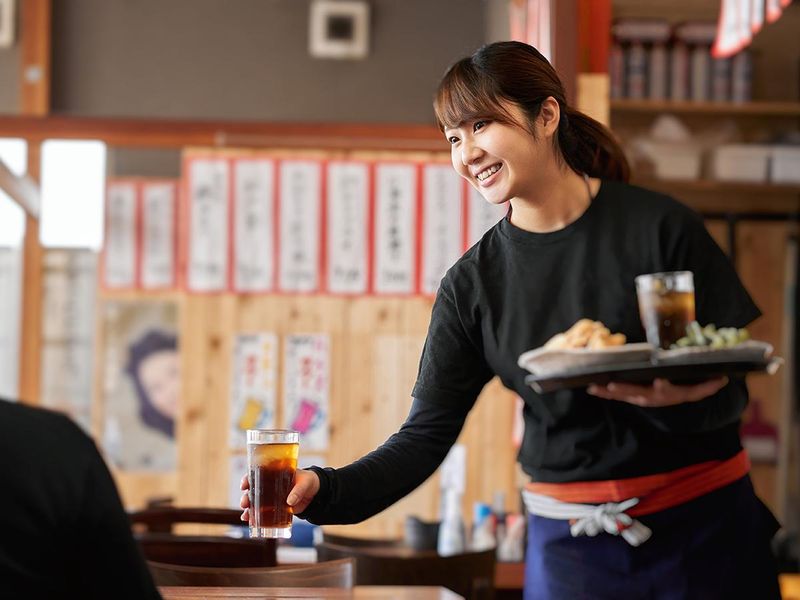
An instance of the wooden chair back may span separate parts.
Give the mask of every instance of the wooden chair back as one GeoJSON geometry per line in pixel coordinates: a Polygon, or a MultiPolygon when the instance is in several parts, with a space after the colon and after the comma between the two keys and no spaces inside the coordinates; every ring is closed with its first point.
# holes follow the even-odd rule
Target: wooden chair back
{"type": "Polygon", "coordinates": [[[329,544],[345,546],[366,547],[400,547],[404,545],[403,540],[396,538],[382,538],[354,537],[333,533],[323,529],[322,532],[322,541],[329,544]]]}
{"type": "Polygon", "coordinates": [[[493,579],[495,566],[495,550],[467,553],[446,557],[439,556],[435,551],[416,551],[407,547],[361,547],[322,543],[316,546],[319,561],[330,561],[349,557],[356,559],[356,585],[413,585],[444,586],[469,600],[488,600],[494,597],[493,579]]]}
{"type": "Polygon", "coordinates": [[[177,507],[170,505],[151,505],[144,509],[129,513],[129,517],[134,528],[154,533],[172,533],[174,525],[180,523],[209,524],[217,525],[246,526],[240,519],[241,512],[234,509],[220,508],[177,507]]]}
{"type": "Polygon", "coordinates": [[[351,557],[334,561],[299,565],[287,565],[263,568],[225,568],[191,567],[148,561],[148,566],[157,585],[162,586],[269,587],[323,587],[352,588],[355,580],[355,561],[351,557]]]}
{"type": "Polygon", "coordinates": [[[165,533],[142,533],[135,536],[146,559],[150,561],[179,565],[203,567],[268,567],[276,565],[276,541],[272,539],[235,538],[222,536],[188,536],[165,533]]]}

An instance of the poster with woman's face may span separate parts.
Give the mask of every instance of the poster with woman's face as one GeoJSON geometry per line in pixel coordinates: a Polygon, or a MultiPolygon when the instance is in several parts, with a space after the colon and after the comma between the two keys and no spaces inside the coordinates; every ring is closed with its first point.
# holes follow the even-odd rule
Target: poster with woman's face
{"type": "Polygon", "coordinates": [[[119,469],[134,471],[172,471],[176,464],[175,423],[178,413],[180,393],[180,367],[177,334],[177,313],[174,303],[159,301],[119,302],[106,303],[104,315],[104,341],[103,409],[105,416],[103,438],[103,445],[109,459],[119,469]]]}

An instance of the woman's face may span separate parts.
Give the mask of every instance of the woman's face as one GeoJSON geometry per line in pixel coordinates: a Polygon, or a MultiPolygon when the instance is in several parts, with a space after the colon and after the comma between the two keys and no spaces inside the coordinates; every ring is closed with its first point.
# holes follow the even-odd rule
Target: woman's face
{"type": "Polygon", "coordinates": [[[157,410],[166,416],[174,420],[177,415],[180,390],[180,375],[178,353],[174,350],[163,350],[150,355],[139,364],[138,375],[140,382],[151,402],[157,410]]]}
{"type": "Polygon", "coordinates": [[[486,119],[479,119],[465,122],[454,128],[446,128],[444,133],[451,145],[451,158],[454,169],[474,186],[489,203],[498,204],[513,198],[528,197],[536,188],[538,168],[547,157],[544,142],[550,142],[542,137],[535,139],[526,126],[527,118],[520,107],[507,103],[506,108],[515,120],[516,124],[508,124],[486,119]]]}

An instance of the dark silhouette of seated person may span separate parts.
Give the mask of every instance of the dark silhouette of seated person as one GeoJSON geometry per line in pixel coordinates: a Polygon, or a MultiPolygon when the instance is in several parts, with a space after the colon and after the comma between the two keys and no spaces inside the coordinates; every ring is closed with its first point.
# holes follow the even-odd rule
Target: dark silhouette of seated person
{"type": "Polygon", "coordinates": [[[0,598],[80,598],[84,599],[117,598],[147,600],[161,598],[131,532],[130,523],[112,478],[92,439],[66,416],[55,412],[0,400],[0,479],[3,483],[0,498],[0,598]]]}

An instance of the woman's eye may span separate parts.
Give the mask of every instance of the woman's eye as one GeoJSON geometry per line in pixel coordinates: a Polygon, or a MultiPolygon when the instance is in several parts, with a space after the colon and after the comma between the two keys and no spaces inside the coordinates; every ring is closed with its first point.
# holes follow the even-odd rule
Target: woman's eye
{"type": "Polygon", "coordinates": [[[485,127],[488,123],[488,122],[484,120],[480,120],[475,122],[473,127],[474,131],[477,131],[485,127]]]}
{"type": "Polygon", "coordinates": [[[448,141],[451,145],[456,143],[458,142],[458,138],[454,136],[451,136],[447,138],[448,141]]]}

